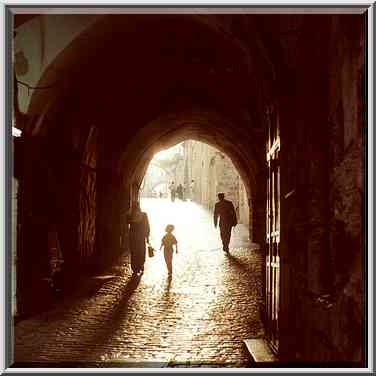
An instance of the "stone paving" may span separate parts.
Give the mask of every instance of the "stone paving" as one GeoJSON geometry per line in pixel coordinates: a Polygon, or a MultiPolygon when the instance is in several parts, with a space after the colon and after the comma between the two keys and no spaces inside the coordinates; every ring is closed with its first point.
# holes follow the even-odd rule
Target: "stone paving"
{"type": "Polygon", "coordinates": [[[89,367],[248,367],[248,358],[242,343],[243,338],[263,337],[263,329],[260,319],[262,260],[255,244],[249,244],[244,226],[238,225],[234,232],[229,255],[224,254],[220,247],[219,233],[214,231],[210,212],[193,203],[151,199],[142,201],[142,208],[148,212],[152,229],[151,243],[157,248],[165,226],[169,221],[176,225],[175,234],[179,242],[179,254],[174,257],[174,277],[169,281],[161,252],[157,252],[155,258],[147,258],[144,275],[140,278],[131,277],[127,256],[107,275],[97,277],[88,282],[89,290],[82,286],[84,294],[62,300],[54,309],[20,322],[14,327],[14,361],[18,364],[26,363],[30,366],[89,367]]]}

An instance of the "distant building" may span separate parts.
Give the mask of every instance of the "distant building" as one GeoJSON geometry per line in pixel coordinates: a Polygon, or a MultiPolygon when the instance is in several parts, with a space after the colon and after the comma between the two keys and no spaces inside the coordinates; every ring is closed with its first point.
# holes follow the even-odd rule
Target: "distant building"
{"type": "Polygon", "coordinates": [[[213,210],[217,197],[217,193],[224,192],[227,198],[233,202],[237,212],[239,222],[248,225],[250,217],[247,194],[245,187],[240,176],[232,162],[229,158],[214,148],[204,143],[197,141],[190,140],[184,142],[184,160],[178,165],[176,179],[179,184],[183,180],[185,188],[190,190],[194,200],[199,203],[213,210]]]}

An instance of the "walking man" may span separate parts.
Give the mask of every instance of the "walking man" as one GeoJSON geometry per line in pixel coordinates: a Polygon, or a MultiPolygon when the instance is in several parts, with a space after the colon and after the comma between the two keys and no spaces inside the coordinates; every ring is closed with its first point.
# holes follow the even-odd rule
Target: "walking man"
{"type": "Polygon", "coordinates": [[[174,202],[175,200],[176,193],[176,189],[174,183],[175,182],[171,182],[170,186],[169,187],[171,197],[171,201],[174,202]]]}
{"type": "Polygon", "coordinates": [[[237,225],[237,221],[236,214],[233,204],[231,201],[225,199],[225,193],[219,193],[218,196],[219,201],[215,204],[214,215],[214,223],[215,229],[217,226],[219,216],[219,223],[220,233],[222,241],[223,247],[223,251],[227,253],[229,252],[229,246],[231,235],[231,231],[232,227],[237,225]]]}

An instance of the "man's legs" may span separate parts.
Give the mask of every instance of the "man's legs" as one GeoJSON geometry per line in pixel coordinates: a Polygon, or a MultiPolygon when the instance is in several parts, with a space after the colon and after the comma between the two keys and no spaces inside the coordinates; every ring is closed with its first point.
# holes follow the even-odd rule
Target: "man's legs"
{"type": "Polygon", "coordinates": [[[220,231],[223,247],[223,251],[228,252],[229,252],[229,246],[231,234],[231,226],[222,226],[224,227],[220,227],[220,231]]]}

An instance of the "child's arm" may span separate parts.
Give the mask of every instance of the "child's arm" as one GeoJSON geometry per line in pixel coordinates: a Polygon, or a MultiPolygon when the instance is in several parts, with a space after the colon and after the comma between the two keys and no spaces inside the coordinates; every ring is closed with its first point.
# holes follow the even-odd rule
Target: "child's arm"
{"type": "Polygon", "coordinates": [[[176,250],[176,254],[178,254],[178,244],[176,241],[175,246],[176,250]]]}

